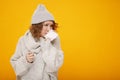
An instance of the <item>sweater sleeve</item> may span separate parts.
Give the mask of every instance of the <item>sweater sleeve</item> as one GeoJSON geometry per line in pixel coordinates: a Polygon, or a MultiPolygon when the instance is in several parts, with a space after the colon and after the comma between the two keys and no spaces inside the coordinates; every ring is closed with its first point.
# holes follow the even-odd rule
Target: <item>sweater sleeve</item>
{"type": "Polygon", "coordinates": [[[17,45],[15,53],[13,55],[10,60],[12,66],[17,76],[21,76],[25,74],[23,73],[26,73],[31,64],[32,63],[28,63],[26,60],[26,56],[24,54],[23,56],[22,46],[23,48],[22,44],[23,46],[22,42],[22,38],[20,38],[17,45]]]}
{"type": "Polygon", "coordinates": [[[46,65],[46,71],[49,72],[57,72],[60,67],[61,67],[63,63],[63,59],[64,55],[63,57],[63,52],[60,47],[60,42],[58,37],[57,36],[56,40],[54,40],[50,46],[50,48],[43,53],[43,60],[45,61],[46,65]]]}

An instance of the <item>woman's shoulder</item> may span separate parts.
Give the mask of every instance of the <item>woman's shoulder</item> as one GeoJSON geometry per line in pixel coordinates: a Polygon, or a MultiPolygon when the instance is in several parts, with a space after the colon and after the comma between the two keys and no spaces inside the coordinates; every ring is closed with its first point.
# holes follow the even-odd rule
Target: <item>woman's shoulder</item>
{"type": "Polygon", "coordinates": [[[18,41],[20,44],[23,40],[24,36],[20,36],[18,40],[18,41]]]}

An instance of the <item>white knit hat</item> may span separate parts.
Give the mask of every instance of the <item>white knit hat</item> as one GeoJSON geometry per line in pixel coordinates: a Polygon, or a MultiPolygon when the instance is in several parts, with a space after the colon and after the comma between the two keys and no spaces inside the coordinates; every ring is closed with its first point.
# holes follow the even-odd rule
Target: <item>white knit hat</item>
{"type": "Polygon", "coordinates": [[[52,20],[54,21],[54,18],[52,14],[47,10],[43,4],[42,4],[38,5],[38,6],[33,15],[32,18],[31,24],[35,24],[43,22],[43,21],[52,20]]]}

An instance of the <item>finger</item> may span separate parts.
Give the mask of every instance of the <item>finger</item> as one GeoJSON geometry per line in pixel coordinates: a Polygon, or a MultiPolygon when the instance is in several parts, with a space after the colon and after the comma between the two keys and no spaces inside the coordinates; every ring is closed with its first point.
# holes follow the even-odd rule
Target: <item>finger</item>
{"type": "Polygon", "coordinates": [[[35,56],[33,55],[35,54],[32,54],[28,56],[32,57],[35,56]]]}
{"type": "Polygon", "coordinates": [[[34,61],[34,58],[32,58],[28,60],[33,61],[34,61]]]}
{"type": "Polygon", "coordinates": [[[34,56],[27,56],[27,59],[34,59],[34,56]]]}

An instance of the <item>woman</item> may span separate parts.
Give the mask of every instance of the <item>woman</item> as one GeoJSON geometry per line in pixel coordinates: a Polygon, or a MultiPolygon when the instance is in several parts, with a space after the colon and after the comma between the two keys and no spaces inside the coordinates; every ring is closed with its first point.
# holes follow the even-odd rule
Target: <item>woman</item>
{"type": "Polygon", "coordinates": [[[45,7],[44,5],[39,5],[35,11],[32,17],[31,26],[29,30],[20,38],[17,45],[16,50],[13,56],[12,56],[10,61],[15,72],[17,77],[17,80],[57,80],[57,73],[63,62],[63,53],[60,47],[60,44],[59,37],[57,36],[52,39],[45,37],[52,29],[52,32],[58,34],[55,31],[57,27],[57,24],[56,24],[52,15],[45,7]]]}

